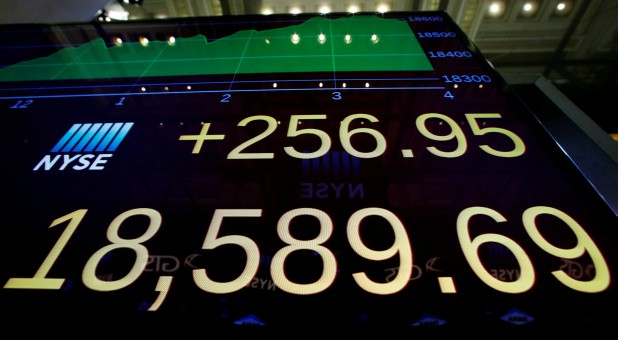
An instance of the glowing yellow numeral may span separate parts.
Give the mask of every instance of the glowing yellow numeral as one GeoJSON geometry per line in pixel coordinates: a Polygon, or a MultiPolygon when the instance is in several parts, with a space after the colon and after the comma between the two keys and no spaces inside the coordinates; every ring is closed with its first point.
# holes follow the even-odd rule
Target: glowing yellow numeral
{"type": "Polygon", "coordinates": [[[281,289],[289,293],[301,295],[314,294],[326,290],[333,282],[336,275],[337,263],[334,254],[328,249],[320,245],[328,240],[332,233],[333,229],[333,225],[329,216],[325,213],[317,209],[309,208],[299,208],[287,212],[280,217],[277,227],[277,231],[280,239],[288,245],[278,250],[273,257],[271,263],[271,276],[276,285],[281,289]],[[287,277],[284,271],[284,264],[286,259],[289,254],[298,250],[310,250],[319,254],[323,262],[323,270],[320,278],[315,282],[307,284],[301,284],[290,281],[287,277]],[[302,215],[307,215],[316,217],[320,224],[320,231],[318,236],[310,240],[300,240],[293,237],[290,231],[290,224],[293,218],[302,215]]]}
{"type": "Polygon", "coordinates": [[[417,128],[422,135],[430,139],[438,141],[445,141],[452,140],[454,137],[457,141],[457,147],[452,151],[442,151],[433,146],[427,147],[428,151],[437,156],[448,158],[454,158],[463,155],[467,149],[467,142],[464,133],[454,120],[447,116],[439,113],[427,113],[419,116],[416,120],[416,124],[417,128]],[[451,132],[445,135],[436,135],[428,130],[426,124],[427,120],[432,118],[441,120],[447,123],[451,129],[451,132]]]}
{"type": "Polygon", "coordinates": [[[478,277],[485,283],[495,289],[507,293],[521,293],[530,289],[533,285],[535,281],[535,273],[530,259],[523,249],[514,241],[500,234],[490,233],[483,234],[471,239],[469,224],[471,218],[475,215],[483,215],[488,216],[497,222],[505,222],[506,220],[501,214],[494,210],[484,207],[470,207],[463,210],[459,215],[457,219],[457,233],[462,250],[469,264],[478,277]],[[482,244],[490,242],[498,243],[509,249],[515,257],[520,267],[520,275],[517,280],[510,282],[501,281],[493,276],[486,270],[479,257],[478,250],[482,244]]]}
{"type": "Polygon", "coordinates": [[[535,243],[542,249],[550,254],[561,258],[572,259],[582,256],[587,251],[595,267],[595,277],[589,281],[579,281],[572,278],[562,271],[553,271],[552,274],[561,282],[568,287],[582,292],[595,293],[605,290],[610,285],[610,275],[608,267],[604,258],[597,246],[586,232],[575,220],[565,213],[557,209],[544,206],[538,206],[527,209],[523,215],[523,223],[528,233],[535,243]],[[536,217],[542,214],[548,214],[556,217],[563,221],[575,233],[578,242],[573,248],[569,249],[558,248],[548,242],[540,233],[536,224],[536,217]]]}
{"type": "Polygon", "coordinates": [[[56,226],[66,221],[70,220],[68,225],[35,274],[32,278],[10,278],[3,288],[28,289],[60,289],[66,279],[50,278],[46,278],[46,276],[70,238],[83,218],[87,211],[86,209],[80,209],[59,218],[53,221],[49,228],[56,226]]]}
{"type": "Polygon", "coordinates": [[[212,249],[224,245],[237,245],[243,248],[246,254],[247,259],[244,270],[236,279],[226,282],[220,282],[214,281],[208,277],[206,269],[193,269],[193,276],[194,281],[198,287],[207,292],[221,294],[234,292],[246,286],[253,278],[257,272],[260,256],[260,252],[256,243],[248,237],[239,235],[230,235],[217,237],[224,217],[259,217],[263,214],[261,209],[217,209],[214,213],[203,244],[202,249],[212,249]]]}
{"type": "Polygon", "coordinates": [[[328,152],[331,146],[331,142],[330,138],[326,132],[316,129],[311,129],[307,128],[303,129],[299,129],[300,121],[302,119],[326,119],[327,115],[292,115],[289,125],[287,136],[292,137],[298,136],[302,134],[313,134],[320,138],[321,144],[318,150],[314,152],[306,153],[297,151],[291,146],[283,147],[286,153],[293,157],[304,159],[308,159],[321,157],[328,152]]]}
{"type": "Polygon", "coordinates": [[[371,122],[378,122],[378,119],[371,115],[358,113],[360,114],[354,114],[347,117],[341,122],[339,133],[341,144],[345,151],[351,155],[360,158],[374,158],[383,154],[386,149],[386,141],[383,135],[376,130],[368,128],[358,128],[350,130],[349,126],[354,119],[365,119],[371,122]],[[351,141],[352,136],[359,133],[365,133],[371,135],[375,140],[376,144],[375,149],[369,152],[362,152],[357,150],[352,146],[351,141]]]}
{"type": "Polygon", "coordinates": [[[267,125],[265,130],[259,134],[247,140],[228,153],[227,159],[274,159],[274,153],[248,153],[250,152],[242,153],[245,149],[272,134],[277,129],[277,121],[272,117],[259,115],[245,118],[239,122],[238,126],[246,126],[250,122],[258,120],[266,121],[267,125]]]}
{"type": "Polygon", "coordinates": [[[413,263],[412,252],[410,242],[404,226],[397,216],[385,209],[373,207],[362,209],[354,213],[348,221],[347,228],[347,236],[350,244],[356,253],[367,259],[375,261],[379,261],[391,258],[397,254],[399,255],[400,262],[396,277],[391,281],[386,283],[382,283],[371,281],[365,273],[354,273],[353,277],[359,286],[365,290],[371,293],[384,295],[396,293],[405,287],[408,283],[412,273],[413,263]],[[395,236],[393,244],[390,248],[382,250],[376,250],[368,248],[361,239],[360,234],[360,224],[365,217],[373,215],[383,217],[388,221],[393,229],[395,236]]]}
{"type": "Polygon", "coordinates": [[[155,210],[147,208],[136,208],[125,212],[117,216],[110,224],[107,231],[107,239],[112,243],[96,251],[86,263],[82,275],[82,279],[85,285],[92,290],[101,291],[111,291],[121,289],[133,283],[142,273],[147,263],[149,254],[147,248],[141,244],[154,236],[160,227],[162,220],[160,213],[155,210]],[[105,255],[116,249],[126,249],[134,250],[136,257],[134,264],[130,271],[123,277],[117,280],[111,281],[105,281],[96,276],[96,270],[98,265],[105,255]],[[149,218],[150,222],[148,227],[142,236],[132,239],[124,239],[119,236],[118,231],[122,223],[128,218],[139,215],[143,215],[149,218]]]}
{"type": "Polygon", "coordinates": [[[498,133],[506,136],[514,142],[514,148],[510,151],[502,151],[496,150],[486,145],[480,145],[479,147],[486,152],[492,155],[500,157],[517,157],[522,155],[526,149],[525,145],[521,138],[511,131],[502,128],[492,127],[487,127],[483,128],[479,127],[478,123],[475,119],[501,118],[500,113],[471,113],[465,115],[474,134],[477,135],[484,135],[488,133],[498,133]]]}

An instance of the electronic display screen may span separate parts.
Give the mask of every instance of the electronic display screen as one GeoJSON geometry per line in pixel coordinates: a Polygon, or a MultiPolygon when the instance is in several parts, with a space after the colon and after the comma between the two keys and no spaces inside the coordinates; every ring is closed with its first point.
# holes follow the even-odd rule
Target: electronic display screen
{"type": "Polygon", "coordinates": [[[85,324],[102,330],[121,325],[155,335],[165,328],[211,336],[222,329],[233,334],[328,335],[333,328],[351,335],[380,334],[530,334],[542,330],[564,335],[610,329],[615,313],[617,264],[616,217],[530,111],[445,12],[396,12],[316,15],[233,16],[132,22],[0,26],[0,142],[3,146],[0,267],[0,304],[7,327],[27,320],[34,328],[41,319],[59,326],[45,331],[66,334],[85,324]]]}

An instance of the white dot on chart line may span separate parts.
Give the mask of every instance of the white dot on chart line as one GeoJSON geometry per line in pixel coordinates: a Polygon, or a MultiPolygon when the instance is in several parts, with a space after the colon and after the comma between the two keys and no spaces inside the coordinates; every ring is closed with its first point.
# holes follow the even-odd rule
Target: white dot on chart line
{"type": "Polygon", "coordinates": [[[404,158],[410,158],[414,157],[413,153],[411,149],[402,149],[402,154],[404,158]]]}

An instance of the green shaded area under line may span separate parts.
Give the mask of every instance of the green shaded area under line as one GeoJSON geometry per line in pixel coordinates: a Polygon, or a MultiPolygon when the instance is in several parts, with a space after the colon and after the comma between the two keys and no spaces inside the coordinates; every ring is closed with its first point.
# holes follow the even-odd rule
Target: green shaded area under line
{"type": "Polygon", "coordinates": [[[335,19],[319,17],[312,18],[299,25],[261,31],[249,30],[237,32],[209,43],[203,35],[176,39],[173,44],[166,41],[154,41],[144,45],[140,43],[125,43],[118,46],[108,47],[102,38],[96,39],[81,46],[65,48],[49,56],[18,63],[0,70],[0,81],[13,81],[110,78],[193,75],[264,73],[371,71],[432,71],[432,67],[409,26],[405,21],[381,18],[377,16],[355,16],[335,19]]]}

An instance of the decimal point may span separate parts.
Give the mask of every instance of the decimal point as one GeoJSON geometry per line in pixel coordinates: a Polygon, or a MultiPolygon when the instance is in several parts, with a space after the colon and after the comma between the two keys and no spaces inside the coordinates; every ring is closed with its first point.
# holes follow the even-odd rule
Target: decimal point
{"type": "Polygon", "coordinates": [[[411,149],[402,149],[402,154],[404,158],[410,158],[414,157],[413,153],[411,149]]]}
{"type": "Polygon", "coordinates": [[[456,290],[454,282],[452,277],[439,277],[438,280],[440,287],[441,292],[444,293],[456,293],[456,290]]]}

